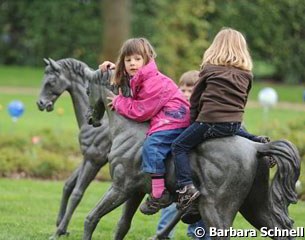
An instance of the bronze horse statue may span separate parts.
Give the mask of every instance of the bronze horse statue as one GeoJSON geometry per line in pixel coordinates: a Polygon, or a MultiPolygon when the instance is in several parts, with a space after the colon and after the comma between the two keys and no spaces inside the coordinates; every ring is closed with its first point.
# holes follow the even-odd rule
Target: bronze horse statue
{"type": "Polygon", "coordinates": [[[46,110],[48,112],[53,111],[55,103],[60,96],[66,91],[70,94],[72,101],[77,122],[79,129],[79,142],[81,151],[83,156],[83,160],[81,164],[65,182],[62,194],[60,206],[56,223],[57,228],[52,238],[55,239],[62,235],[67,234],[67,228],[74,212],[81,200],[88,186],[96,176],[99,170],[108,162],[107,155],[110,150],[111,142],[108,129],[108,119],[106,115],[100,122],[100,127],[95,128],[87,124],[85,115],[89,106],[89,100],[86,91],[88,83],[84,71],[88,66],[83,62],[68,58],[56,61],[49,59],[44,59],[46,66],[41,88],[37,105],[40,111],[46,110]]]}
{"type": "MultiPolygon", "coordinates": [[[[300,173],[300,156],[295,146],[287,140],[279,140],[264,144],[254,142],[238,136],[229,137],[210,140],[202,144],[192,151],[190,164],[193,172],[193,180],[201,194],[199,199],[198,210],[208,229],[213,226],[219,229],[229,229],[238,211],[242,214],[249,223],[259,230],[263,227],[270,229],[293,229],[293,220],[289,217],[288,210],[289,204],[297,202],[297,195],[295,191],[295,185],[300,173]],[[268,162],[264,160],[266,156],[270,156],[277,162],[277,170],[269,186],[269,169],[268,162]]],[[[109,120],[109,128],[112,144],[108,158],[112,180],[112,185],[86,218],[85,223],[83,240],[90,240],[94,231],[101,218],[108,213],[125,202],[124,212],[118,227],[121,234],[116,233],[115,239],[123,239],[130,226],[131,219],[145,194],[150,192],[150,177],[140,170],[142,146],[147,128],[147,123],[139,123],[126,118],[109,109],[107,105],[107,96],[114,95],[111,91],[112,87],[109,81],[109,74],[87,69],[87,75],[91,74],[89,86],[90,112],[92,116],[87,119],[97,127],[101,118],[107,113],[109,120]]],[[[171,192],[175,192],[174,169],[173,162],[169,158],[166,163],[168,171],[166,179],[167,187],[171,192]]],[[[229,239],[229,237],[214,237],[214,239],[229,239]]],[[[284,239],[278,236],[273,239],[284,239]]]]}

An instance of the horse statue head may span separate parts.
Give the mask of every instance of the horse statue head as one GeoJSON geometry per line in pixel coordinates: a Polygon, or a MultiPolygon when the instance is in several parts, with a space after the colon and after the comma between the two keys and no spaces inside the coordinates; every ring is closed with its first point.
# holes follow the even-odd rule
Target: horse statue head
{"type": "MultiPolygon", "coordinates": [[[[110,96],[117,95],[120,89],[124,97],[130,97],[131,95],[129,84],[126,80],[122,85],[117,85],[112,83],[111,81],[113,74],[112,70],[108,69],[107,71],[103,72],[96,70],[95,72],[91,72],[91,76],[89,79],[89,83],[87,88],[87,92],[89,99],[89,107],[87,115],[87,122],[97,128],[100,124],[100,119],[103,118],[106,109],[104,103],[107,102],[107,97],[110,96]]],[[[86,71],[90,71],[88,68],[86,71]]]]}
{"type": "Polygon", "coordinates": [[[43,82],[41,88],[41,93],[37,102],[37,107],[38,105],[39,110],[53,111],[55,102],[64,91],[71,91],[72,84],[71,78],[75,79],[75,82],[78,82],[84,85],[86,84],[84,80],[84,69],[89,67],[84,63],[74,59],[69,58],[56,61],[50,58],[44,58],[43,60],[46,65],[45,69],[43,82]]]}

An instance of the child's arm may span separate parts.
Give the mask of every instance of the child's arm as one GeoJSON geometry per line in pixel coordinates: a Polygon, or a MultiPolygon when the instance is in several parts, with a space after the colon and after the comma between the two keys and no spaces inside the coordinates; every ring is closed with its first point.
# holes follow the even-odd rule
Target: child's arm
{"type": "MultiPolygon", "coordinates": [[[[143,86],[141,90],[141,95],[146,97],[145,98],[138,100],[131,98],[126,98],[121,95],[117,96],[113,101],[113,106],[116,111],[120,114],[136,121],[141,122],[147,121],[157,114],[175,93],[175,92],[168,90],[171,89],[167,87],[168,82],[164,81],[165,82],[159,81],[154,84],[150,84],[149,86],[143,86]]],[[[179,89],[177,87],[176,91],[179,89]]]]}
{"type": "Polygon", "coordinates": [[[193,90],[193,92],[190,99],[190,103],[191,105],[190,110],[191,122],[194,122],[196,119],[199,113],[200,109],[200,99],[203,92],[206,87],[206,83],[204,78],[200,78],[202,79],[199,79],[193,90]]]}

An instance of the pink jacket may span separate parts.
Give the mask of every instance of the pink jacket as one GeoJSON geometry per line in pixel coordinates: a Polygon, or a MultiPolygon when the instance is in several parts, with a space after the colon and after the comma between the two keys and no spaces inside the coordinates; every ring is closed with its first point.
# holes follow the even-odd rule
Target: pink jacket
{"type": "Polygon", "coordinates": [[[137,73],[130,81],[130,85],[133,97],[129,98],[120,95],[115,98],[113,102],[113,106],[118,113],[126,117],[134,120],[140,122],[150,121],[150,126],[147,135],[151,134],[158,131],[168,130],[182,128],[189,126],[190,122],[190,115],[189,104],[173,80],[159,72],[154,60],[151,60],[148,64],[139,69],[137,73]]]}

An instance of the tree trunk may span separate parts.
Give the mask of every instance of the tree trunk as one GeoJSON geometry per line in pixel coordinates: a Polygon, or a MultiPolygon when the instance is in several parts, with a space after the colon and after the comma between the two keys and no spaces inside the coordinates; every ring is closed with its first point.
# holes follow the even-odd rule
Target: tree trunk
{"type": "Polygon", "coordinates": [[[115,62],[118,56],[119,49],[121,48],[122,44],[128,37],[130,32],[131,6],[131,0],[101,0],[102,22],[104,25],[104,30],[102,38],[103,39],[102,50],[99,58],[100,62],[107,60],[115,62]]]}

